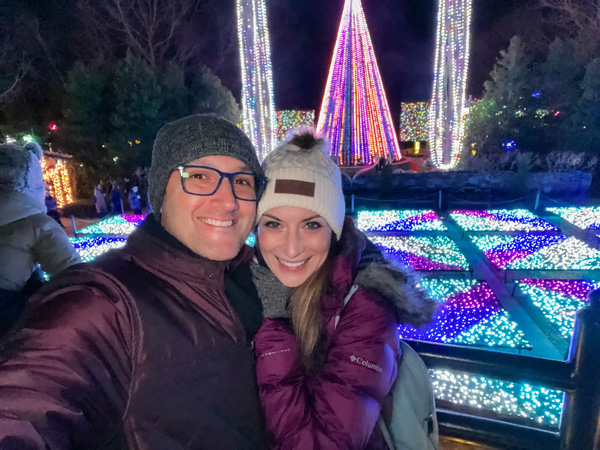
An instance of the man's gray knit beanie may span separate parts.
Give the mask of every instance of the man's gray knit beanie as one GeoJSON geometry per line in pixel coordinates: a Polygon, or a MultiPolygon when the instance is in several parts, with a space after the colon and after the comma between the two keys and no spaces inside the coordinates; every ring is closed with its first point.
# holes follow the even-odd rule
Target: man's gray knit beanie
{"type": "Polygon", "coordinates": [[[252,144],[250,140],[243,131],[229,121],[213,114],[196,114],[165,124],[158,133],[154,143],[149,179],[149,188],[150,202],[156,218],[160,221],[160,211],[163,201],[167,184],[172,173],[179,166],[184,165],[198,158],[216,155],[233,157],[248,165],[255,174],[264,175],[252,144]]]}

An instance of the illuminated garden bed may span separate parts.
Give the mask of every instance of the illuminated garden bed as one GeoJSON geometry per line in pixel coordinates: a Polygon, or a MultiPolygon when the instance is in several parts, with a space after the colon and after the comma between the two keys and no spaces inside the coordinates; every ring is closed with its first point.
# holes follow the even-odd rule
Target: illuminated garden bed
{"type": "Polygon", "coordinates": [[[532,305],[538,308],[547,320],[556,327],[559,332],[565,339],[570,340],[572,336],[575,320],[575,314],[579,309],[588,305],[587,295],[591,291],[600,287],[600,281],[578,280],[559,280],[531,279],[522,279],[516,283],[522,293],[530,300],[532,305]]]}
{"type": "Polygon", "coordinates": [[[593,229],[600,230],[600,206],[595,207],[556,207],[546,208],[546,210],[557,215],[579,228],[584,229],[593,229]]]}
{"type": "Polygon", "coordinates": [[[88,237],[82,238],[68,238],[81,258],[82,262],[90,262],[94,260],[102,254],[112,249],[120,248],[124,246],[126,242],[127,238],[88,237]]]}
{"type": "Polygon", "coordinates": [[[433,210],[382,210],[380,211],[359,211],[357,215],[357,226],[361,231],[376,232],[413,231],[446,231],[447,227],[442,222],[433,210]]]}
{"type": "Polygon", "coordinates": [[[456,405],[483,410],[518,419],[517,422],[530,421],[530,425],[534,425],[552,429],[558,429],[565,396],[561,391],[535,386],[458,373],[446,370],[430,369],[430,375],[436,399],[448,402],[456,405]]]}
{"type": "Polygon", "coordinates": [[[562,235],[525,235],[511,236],[472,236],[471,238],[474,243],[485,255],[492,264],[499,269],[506,270],[600,270],[600,251],[596,250],[576,238],[562,235]]]}
{"type": "Polygon", "coordinates": [[[116,215],[103,219],[95,224],[82,229],[77,232],[79,234],[110,235],[128,235],[132,233],[135,228],[141,224],[146,216],[144,215],[116,215]]]}
{"type": "Polygon", "coordinates": [[[508,210],[486,210],[482,211],[474,210],[456,210],[451,212],[450,215],[460,228],[467,232],[516,231],[521,231],[525,232],[534,231],[554,231],[558,229],[555,226],[537,216],[526,209],[516,209],[508,210]]]}
{"type": "Polygon", "coordinates": [[[502,348],[529,349],[531,346],[518,326],[501,306],[493,292],[487,283],[475,280],[453,279],[437,279],[427,278],[422,280],[424,286],[433,298],[441,304],[431,325],[421,329],[417,329],[409,325],[400,325],[399,330],[400,338],[490,348],[502,348]]]}
{"type": "Polygon", "coordinates": [[[416,270],[431,271],[469,271],[469,265],[465,257],[460,251],[454,242],[450,238],[441,236],[424,237],[404,236],[370,236],[369,239],[380,248],[385,255],[392,260],[404,265],[409,266],[416,270]]]}

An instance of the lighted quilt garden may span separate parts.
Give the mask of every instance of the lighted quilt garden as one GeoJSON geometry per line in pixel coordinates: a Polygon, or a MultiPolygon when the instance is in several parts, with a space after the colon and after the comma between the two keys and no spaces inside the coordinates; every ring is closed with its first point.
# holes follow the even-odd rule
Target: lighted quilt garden
{"type": "MultiPolygon", "coordinates": [[[[440,304],[433,323],[420,330],[404,324],[398,329],[402,338],[520,353],[540,357],[559,359],[566,357],[565,351],[572,336],[576,311],[587,304],[587,293],[600,286],[600,254],[595,233],[586,231],[599,229],[600,208],[550,208],[537,214],[524,209],[475,211],[459,210],[440,213],[430,210],[358,211],[355,222],[390,260],[410,267],[421,274],[423,285],[440,304]],[[573,226],[582,231],[575,236],[566,229],[574,230],[573,226]],[[549,345],[558,339],[562,345],[549,345]]],[[[522,385],[433,369],[431,375],[438,400],[495,411],[551,429],[558,426],[563,403],[563,393],[537,386],[522,385]]],[[[107,219],[80,231],[72,241],[84,260],[90,261],[107,250],[123,246],[127,237],[142,221],[144,217],[123,215],[107,219]]],[[[252,235],[247,242],[252,246],[255,239],[252,235]]]]}

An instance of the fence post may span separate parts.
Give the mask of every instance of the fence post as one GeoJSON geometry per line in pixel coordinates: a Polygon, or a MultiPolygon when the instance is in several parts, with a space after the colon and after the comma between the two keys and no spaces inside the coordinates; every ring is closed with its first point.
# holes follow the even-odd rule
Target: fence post
{"type": "Polygon", "coordinates": [[[75,216],[71,215],[71,221],[73,230],[73,234],[76,238],[77,234],[77,230],[75,222],[74,217],[75,216]]]}
{"type": "Polygon", "coordinates": [[[438,199],[438,210],[441,211],[442,207],[442,190],[439,190],[438,199]]]}
{"type": "Polygon", "coordinates": [[[573,369],[572,375],[574,379],[576,388],[574,392],[567,394],[566,401],[561,419],[560,433],[561,439],[561,450],[591,450],[600,448],[600,377],[597,372],[600,367],[600,288],[589,293],[590,305],[577,312],[575,327],[570,352],[570,361],[572,361],[573,369]]]}
{"type": "Polygon", "coordinates": [[[540,192],[538,189],[536,196],[535,204],[534,207],[534,211],[537,211],[539,205],[540,197],[540,192]]]}

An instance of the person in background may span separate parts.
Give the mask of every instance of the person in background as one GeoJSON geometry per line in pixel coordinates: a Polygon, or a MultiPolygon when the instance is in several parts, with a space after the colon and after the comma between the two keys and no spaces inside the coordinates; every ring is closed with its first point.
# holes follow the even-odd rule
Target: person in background
{"type": "Polygon", "coordinates": [[[116,215],[119,214],[123,214],[123,207],[121,195],[121,192],[118,185],[116,181],[112,181],[111,200],[112,209],[112,213],[116,215]]]}
{"type": "Polygon", "coordinates": [[[133,210],[133,214],[142,214],[141,196],[138,191],[138,186],[136,185],[137,186],[133,186],[128,196],[131,209],[133,210]]]}
{"type": "Polygon", "coordinates": [[[102,184],[98,184],[94,191],[94,200],[97,213],[98,217],[104,217],[107,213],[107,207],[106,202],[102,188],[102,184]]]}
{"type": "Polygon", "coordinates": [[[46,214],[53,219],[63,228],[64,228],[60,219],[60,214],[58,210],[57,203],[56,199],[51,196],[49,188],[46,185],[45,190],[45,205],[47,210],[46,214]]]}
{"type": "Polygon", "coordinates": [[[254,358],[250,342],[261,321],[261,302],[245,295],[235,283],[225,281],[227,273],[252,257],[252,249],[244,244],[256,218],[256,204],[266,182],[251,141],[236,125],[214,115],[193,115],[164,125],[155,139],[148,182],[154,212],[130,235],[124,248],[110,251],[93,262],[72,267],[47,283],[33,299],[22,329],[0,350],[0,450],[146,449],[151,450],[265,450],[263,417],[257,391],[254,358]]]}
{"type": "Polygon", "coordinates": [[[254,338],[260,399],[264,408],[271,449],[284,450],[322,449],[369,450],[388,448],[379,428],[375,427],[386,398],[396,377],[399,352],[398,323],[407,323],[418,327],[431,321],[436,307],[412,272],[405,268],[394,266],[381,255],[354,226],[350,218],[344,218],[345,206],[339,167],[326,157],[327,147],[324,141],[308,134],[298,136],[269,154],[262,165],[269,182],[258,206],[256,235],[257,261],[250,264],[252,278],[263,307],[264,320],[254,338]]]}
{"type": "Polygon", "coordinates": [[[40,266],[42,270],[53,276],[70,266],[81,261],[62,228],[50,217],[46,214],[45,190],[40,162],[43,153],[37,143],[31,143],[23,147],[13,144],[0,144],[0,337],[4,335],[14,326],[30,296],[40,287],[42,281],[36,269],[40,266]]]}

